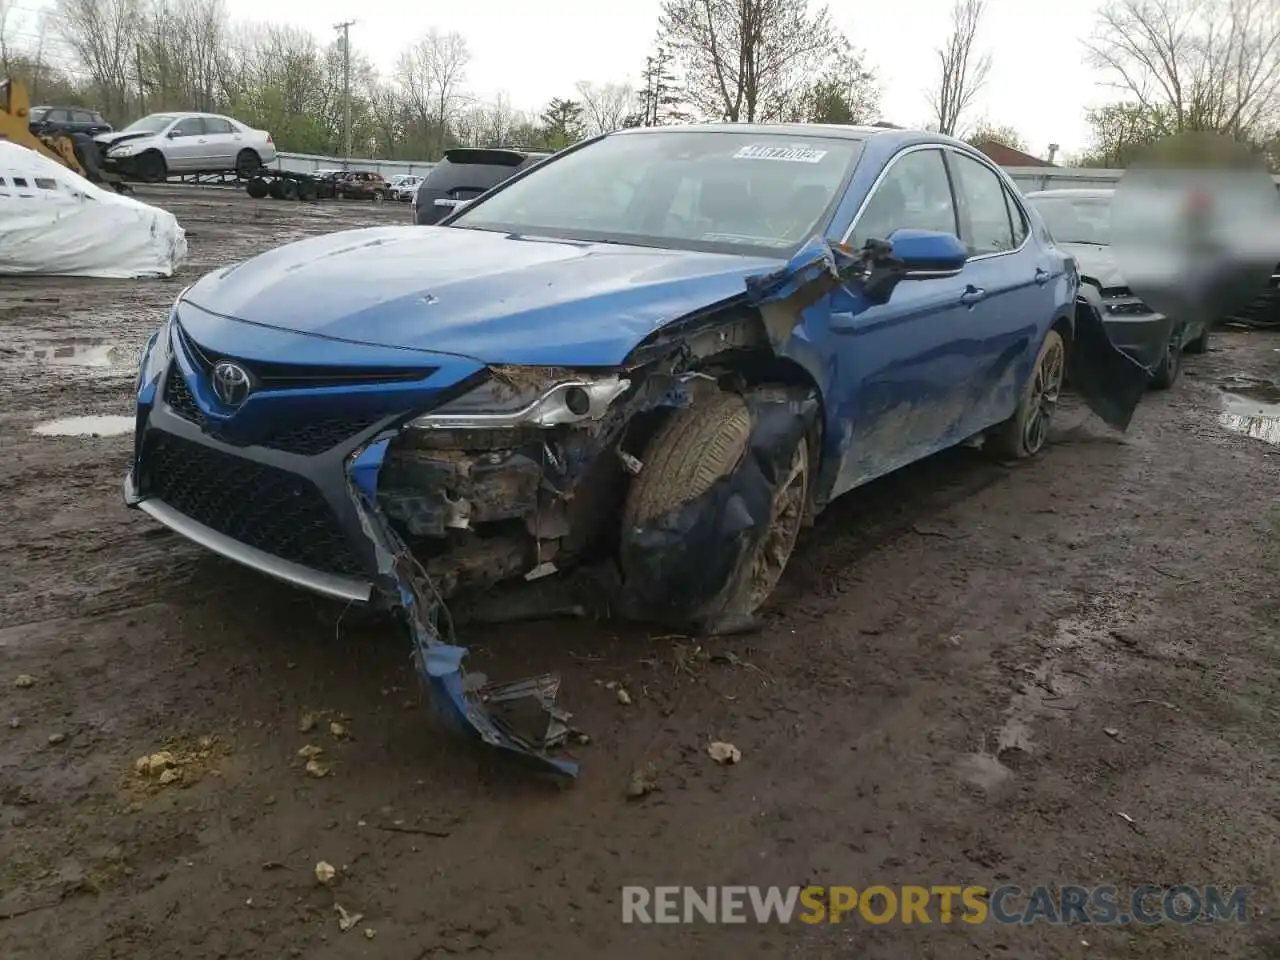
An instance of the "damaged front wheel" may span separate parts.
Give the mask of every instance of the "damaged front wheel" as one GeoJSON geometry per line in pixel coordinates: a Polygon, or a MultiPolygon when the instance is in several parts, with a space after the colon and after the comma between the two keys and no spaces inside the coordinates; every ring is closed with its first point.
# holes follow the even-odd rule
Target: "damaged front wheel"
{"type": "MultiPolygon", "coordinates": [[[[718,393],[705,401],[673,412],[649,442],[641,473],[633,480],[624,508],[624,524],[629,528],[641,527],[701,497],[735,473],[750,454],[756,423],[749,400],[766,398],[769,389],[753,391],[749,398],[730,392],[718,393]]],[[[738,559],[727,589],[701,626],[727,630],[748,622],[774,591],[793,552],[806,510],[810,478],[809,438],[801,432],[785,459],[776,464],[767,501],[760,503],[760,522],[754,530],[741,532],[738,541],[755,541],[738,559]]],[[[714,566],[715,559],[707,556],[700,561],[714,566]]],[[[700,546],[689,542],[688,549],[696,551],[700,546]]]]}

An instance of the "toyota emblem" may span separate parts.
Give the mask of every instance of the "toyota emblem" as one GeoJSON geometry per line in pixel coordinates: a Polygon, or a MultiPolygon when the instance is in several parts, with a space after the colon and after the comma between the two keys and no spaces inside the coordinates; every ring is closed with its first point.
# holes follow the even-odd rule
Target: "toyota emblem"
{"type": "Polygon", "coordinates": [[[223,404],[230,407],[239,407],[247,398],[251,389],[251,379],[246,370],[234,363],[222,360],[213,367],[211,380],[214,393],[223,404]]]}

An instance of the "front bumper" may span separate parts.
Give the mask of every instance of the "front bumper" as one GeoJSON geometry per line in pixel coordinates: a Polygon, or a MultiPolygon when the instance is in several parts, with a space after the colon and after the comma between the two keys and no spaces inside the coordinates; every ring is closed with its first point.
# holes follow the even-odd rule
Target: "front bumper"
{"type": "Polygon", "coordinates": [[[314,569],[279,557],[243,543],[187,516],[157,497],[140,498],[132,472],[124,479],[124,500],[127,505],[139,509],[174,532],[203,547],[226,558],[284,582],[333,599],[367,603],[373,595],[373,584],[369,580],[344,576],[314,569]]]}
{"type": "Polygon", "coordinates": [[[142,511],[180,535],[224,557],[288,583],[340,601],[368,602],[375,599],[374,555],[351,498],[345,467],[348,457],[396,416],[366,417],[326,423],[325,432],[315,428],[269,436],[256,443],[230,442],[213,435],[176,362],[157,381],[149,403],[140,404],[134,462],[124,484],[124,503],[142,511]]]}
{"type": "Polygon", "coordinates": [[[1153,369],[1161,363],[1172,337],[1172,322],[1167,316],[1157,313],[1135,316],[1119,316],[1103,314],[1103,322],[1108,335],[1116,347],[1145,367],[1153,369]]]}

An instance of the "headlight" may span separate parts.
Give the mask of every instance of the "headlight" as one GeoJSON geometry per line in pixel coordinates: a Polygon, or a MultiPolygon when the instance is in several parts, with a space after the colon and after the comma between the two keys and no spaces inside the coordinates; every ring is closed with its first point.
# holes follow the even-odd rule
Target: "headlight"
{"type": "Polygon", "coordinates": [[[136,152],[138,145],[134,143],[127,143],[117,146],[108,148],[108,156],[119,157],[128,156],[136,152]]]}
{"type": "Polygon", "coordinates": [[[630,380],[612,376],[598,379],[567,378],[548,387],[544,384],[530,388],[514,386],[498,378],[491,379],[481,386],[433,411],[410,422],[409,426],[416,429],[449,430],[497,429],[524,426],[546,427],[600,419],[613,401],[629,388],[630,380]]]}
{"type": "Polygon", "coordinates": [[[175,301],[165,322],[149,341],[141,356],[137,380],[137,389],[141,390],[145,385],[153,382],[167,367],[172,357],[172,343],[174,319],[177,313],[178,306],[186,292],[190,289],[190,285],[181,291],[175,301]]]}
{"type": "Polygon", "coordinates": [[[152,337],[141,358],[136,387],[140,390],[157,379],[167,367],[171,359],[172,315],[152,337]]]}

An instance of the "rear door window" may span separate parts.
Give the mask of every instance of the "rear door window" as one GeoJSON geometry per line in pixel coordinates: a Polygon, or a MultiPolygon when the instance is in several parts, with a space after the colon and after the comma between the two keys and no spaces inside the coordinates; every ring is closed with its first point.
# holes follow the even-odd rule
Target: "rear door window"
{"type": "Polygon", "coordinates": [[[517,173],[519,165],[456,162],[446,158],[438,163],[426,178],[425,186],[441,195],[465,200],[476,197],[517,173]]]}
{"type": "Polygon", "coordinates": [[[212,134],[230,134],[234,132],[230,122],[220,118],[211,117],[203,119],[205,133],[212,134]]]}

